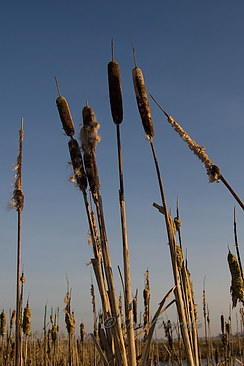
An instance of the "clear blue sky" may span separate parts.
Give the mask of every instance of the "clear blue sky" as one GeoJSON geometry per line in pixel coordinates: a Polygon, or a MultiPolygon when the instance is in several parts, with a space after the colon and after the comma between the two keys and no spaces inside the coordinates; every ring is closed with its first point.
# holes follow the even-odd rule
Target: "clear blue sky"
{"type": "MultiPolygon", "coordinates": [[[[17,214],[7,208],[12,193],[13,171],[18,151],[18,133],[21,117],[24,117],[23,186],[25,201],[23,213],[22,258],[26,274],[25,299],[30,292],[30,304],[32,309],[33,329],[41,330],[44,306],[60,307],[60,318],[63,324],[64,297],[66,289],[65,274],[68,275],[72,289],[72,302],[77,324],[83,321],[87,331],[91,331],[92,315],[90,292],[91,267],[86,266],[92,256],[92,251],[87,242],[88,225],[81,194],[69,181],[71,170],[68,164],[68,137],[63,134],[55,102],[58,95],[54,79],[57,75],[62,94],[68,101],[78,137],[81,120],[81,111],[87,100],[93,109],[100,124],[101,141],[96,151],[112,263],[118,294],[122,291],[116,265],[122,266],[122,252],[118,198],[118,174],[116,148],[116,130],[111,118],[108,94],[107,64],[111,59],[111,39],[114,38],[114,56],[120,66],[123,95],[124,117],[121,130],[125,192],[133,294],[139,289],[140,307],[143,312],[142,293],[146,268],[150,271],[152,311],[173,284],[171,265],[164,221],[161,216],[152,206],[153,202],[160,203],[159,191],[150,148],[142,127],[136,103],[132,81],[133,57],[131,41],[135,44],[137,63],[143,72],[147,89],[199,145],[204,145],[211,160],[220,167],[222,174],[244,200],[243,145],[244,128],[243,79],[244,51],[243,47],[244,29],[244,2],[240,0],[232,2],[226,0],[184,1],[175,0],[145,1],[44,1],[4,2],[1,7],[0,24],[1,65],[0,70],[1,116],[0,153],[1,175],[0,198],[0,229],[1,245],[0,268],[0,306],[13,309],[15,305],[17,214]]],[[[204,167],[173,130],[155,104],[150,100],[155,133],[154,142],[161,170],[168,208],[175,214],[177,194],[179,197],[183,245],[188,251],[188,261],[201,323],[202,319],[202,289],[204,276],[206,276],[206,292],[213,333],[220,332],[220,314],[228,316],[231,300],[229,292],[230,276],[227,261],[228,245],[233,249],[233,208],[236,203],[222,183],[209,184],[204,167]]],[[[244,235],[243,211],[237,206],[238,233],[241,252],[244,235]]],[[[168,312],[169,319],[175,320],[175,308],[168,312]]]]}

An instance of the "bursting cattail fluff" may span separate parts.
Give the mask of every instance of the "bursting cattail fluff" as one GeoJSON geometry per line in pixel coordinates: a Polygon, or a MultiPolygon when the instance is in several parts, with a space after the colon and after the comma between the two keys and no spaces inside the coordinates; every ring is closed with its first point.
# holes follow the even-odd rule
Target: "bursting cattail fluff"
{"type": "Polygon", "coordinates": [[[83,161],[82,157],[78,143],[76,139],[71,139],[68,144],[69,148],[70,155],[74,173],[75,179],[77,183],[77,184],[82,191],[85,191],[87,188],[87,180],[83,165],[83,161]]]}
{"type": "Polygon", "coordinates": [[[143,75],[141,69],[136,66],[132,71],[133,80],[134,88],[136,96],[137,103],[143,126],[146,134],[149,138],[153,138],[154,136],[154,132],[153,125],[150,108],[146,91],[143,75]]]}
{"type": "Polygon", "coordinates": [[[17,157],[17,163],[14,169],[15,171],[16,169],[16,173],[14,176],[16,179],[15,184],[15,188],[13,192],[13,196],[9,204],[9,206],[11,209],[15,208],[16,210],[21,212],[23,210],[24,202],[24,195],[22,191],[22,155],[23,135],[24,131],[23,130],[23,118],[21,121],[21,128],[19,131],[19,153],[17,157]]]}
{"type": "Polygon", "coordinates": [[[168,116],[168,121],[175,130],[180,136],[187,144],[188,146],[193,152],[202,162],[205,166],[209,177],[209,180],[212,184],[212,182],[219,181],[220,171],[218,167],[212,163],[208,156],[205,152],[205,148],[206,147],[197,145],[190,137],[181,127],[171,116],[168,116]]]}
{"type": "Polygon", "coordinates": [[[84,153],[84,163],[87,176],[89,183],[90,188],[94,196],[97,194],[97,183],[98,185],[98,190],[100,187],[98,176],[96,163],[95,158],[95,151],[97,144],[102,139],[98,135],[98,128],[100,127],[95,118],[93,110],[87,105],[82,109],[83,121],[83,126],[80,132],[80,138],[82,146],[82,149],[84,153]]]}
{"type": "Polygon", "coordinates": [[[240,301],[243,305],[244,303],[244,286],[239,263],[235,256],[229,250],[228,257],[228,261],[231,274],[232,278],[230,290],[232,298],[232,308],[236,307],[237,303],[237,301],[240,301]]]}
{"type": "Polygon", "coordinates": [[[82,145],[82,149],[84,153],[85,154],[89,154],[94,153],[97,145],[97,143],[101,141],[101,137],[98,134],[98,130],[100,127],[99,123],[96,120],[93,110],[87,105],[83,108],[82,112],[83,120],[83,126],[81,129],[80,134],[80,138],[82,145]]]}

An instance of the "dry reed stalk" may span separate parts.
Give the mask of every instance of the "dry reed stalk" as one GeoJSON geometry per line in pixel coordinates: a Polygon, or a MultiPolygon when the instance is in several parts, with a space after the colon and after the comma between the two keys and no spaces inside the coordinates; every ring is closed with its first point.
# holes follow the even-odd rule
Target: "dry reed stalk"
{"type": "Polygon", "coordinates": [[[148,335],[145,345],[142,351],[142,355],[141,359],[140,366],[145,366],[147,361],[147,358],[149,350],[156,324],[157,320],[161,313],[163,307],[165,303],[168,299],[172,292],[174,291],[175,287],[169,291],[160,303],[158,308],[152,320],[148,335]]]}
{"type": "Polygon", "coordinates": [[[119,364],[127,365],[126,353],[125,348],[119,315],[118,304],[114,284],[107,239],[103,209],[101,196],[99,192],[99,182],[95,156],[95,149],[98,141],[100,140],[97,134],[97,130],[98,126],[92,109],[87,104],[83,109],[83,127],[80,134],[82,144],[82,148],[84,152],[84,159],[85,167],[90,187],[92,191],[94,202],[96,207],[101,239],[101,246],[104,264],[104,268],[109,292],[109,297],[111,308],[111,313],[115,320],[114,327],[116,334],[115,341],[116,339],[115,349],[118,359],[119,364]],[[90,159],[85,160],[85,155],[90,159]]]}
{"type": "Polygon", "coordinates": [[[105,357],[95,337],[92,333],[90,334],[94,342],[95,346],[96,346],[98,351],[105,366],[109,366],[108,360],[105,357]]]}
{"type": "MultiPolygon", "coordinates": [[[[24,287],[25,280],[24,273],[24,264],[22,267],[22,274],[20,279],[21,283],[20,300],[20,325],[22,329],[23,327],[23,305],[24,287]]],[[[23,354],[22,347],[22,343],[23,339],[22,335],[22,331],[20,331],[20,365],[22,366],[22,361],[23,363],[22,357],[23,359],[22,352],[23,354]]]]}
{"type": "MultiPolygon", "coordinates": [[[[194,297],[193,288],[192,284],[190,280],[190,275],[189,271],[186,267],[184,261],[183,254],[181,237],[180,232],[181,222],[179,218],[179,201],[177,196],[177,215],[174,220],[173,225],[178,233],[179,237],[180,246],[176,245],[177,253],[177,264],[181,281],[181,287],[183,299],[185,305],[186,315],[187,321],[189,325],[188,330],[191,343],[193,351],[194,359],[196,366],[198,366],[199,360],[198,344],[197,325],[197,313],[196,306],[194,302],[194,297]]],[[[172,220],[170,216],[171,222],[172,220]]]]}
{"type": "Polygon", "coordinates": [[[166,113],[151,94],[150,95],[151,97],[161,110],[167,117],[168,121],[175,130],[180,136],[187,144],[188,146],[193,152],[202,162],[205,166],[210,183],[215,182],[219,182],[220,179],[233,196],[244,211],[244,204],[232,188],[228,183],[220,172],[219,166],[214,165],[205,152],[205,147],[197,145],[195,141],[193,141],[190,137],[172,117],[166,113]]]}
{"type": "Polygon", "coordinates": [[[67,289],[66,295],[64,300],[65,304],[64,313],[65,311],[65,321],[68,334],[68,346],[69,356],[69,360],[68,362],[69,366],[73,366],[73,336],[75,332],[75,323],[74,314],[71,310],[71,290],[69,290],[69,281],[67,276],[66,275],[67,289]]]}
{"type": "Polygon", "coordinates": [[[150,296],[151,298],[150,291],[149,276],[149,272],[148,269],[144,275],[145,279],[145,286],[143,291],[144,307],[144,312],[143,316],[145,333],[144,332],[144,337],[143,341],[145,342],[147,338],[149,329],[150,315],[150,296]]]}
{"type": "Polygon", "coordinates": [[[244,281],[242,266],[241,261],[240,255],[238,241],[237,236],[237,232],[236,215],[236,210],[234,206],[234,234],[235,244],[237,255],[238,260],[240,268],[241,274],[243,281],[244,281]]]}
{"type": "Polygon", "coordinates": [[[123,119],[122,92],[120,78],[120,72],[118,63],[113,60],[113,41],[112,39],[112,61],[108,65],[108,70],[109,92],[111,110],[113,121],[116,125],[117,139],[117,146],[120,184],[119,193],[121,224],[122,233],[123,251],[124,273],[124,285],[125,289],[124,294],[125,302],[124,300],[127,337],[129,360],[130,366],[136,366],[136,351],[134,338],[133,315],[130,273],[129,254],[127,233],[126,214],[125,207],[124,190],[123,175],[120,130],[120,125],[123,119]]]}
{"type": "Polygon", "coordinates": [[[160,191],[163,207],[166,226],[169,243],[171,260],[175,284],[176,285],[175,294],[177,309],[181,326],[181,331],[186,351],[188,362],[190,366],[194,366],[193,354],[187,330],[187,326],[185,312],[183,303],[181,290],[179,281],[178,274],[176,251],[176,245],[175,238],[173,230],[173,226],[169,218],[169,214],[167,210],[166,201],[160,172],[153,142],[153,138],[154,134],[148,101],[144,103],[145,95],[145,87],[143,77],[142,79],[138,73],[133,73],[133,79],[135,90],[137,102],[138,106],[145,132],[150,143],[151,147],[157,175],[160,191]]]}
{"type": "MultiPolygon", "coordinates": [[[[59,108],[61,104],[57,103],[61,120],[65,131],[67,135],[71,137],[71,139],[69,142],[69,150],[75,178],[78,186],[82,192],[85,204],[92,241],[95,259],[92,261],[95,274],[102,302],[104,313],[106,318],[110,317],[110,311],[104,280],[102,268],[100,248],[98,239],[96,234],[97,232],[96,224],[90,212],[86,191],[87,187],[87,181],[85,172],[83,166],[83,161],[79,146],[77,141],[73,138],[74,132],[74,128],[70,113],[67,112],[67,108],[59,108]]],[[[89,156],[86,156],[87,164],[90,162],[89,156]]],[[[59,94],[59,98],[61,97],[59,89],[57,84],[59,94]]],[[[93,187],[93,194],[95,191],[95,187],[93,187]]],[[[108,336],[111,341],[111,337],[109,334],[108,336]]],[[[110,333],[110,329],[106,332],[110,333]]]]}
{"type": "Polygon", "coordinates": [[[27,304],[24,310],[23,317],[23,333],[24,333],[26,337],[25,338],[25,348],[24,365],[26,366],[27,362],[27,351],[28,337],[30,336],[31,326],[31,310],[29,306],[29,301],[27,301],[27,304]]]}
{"type": "Polygon", "coordinates": [[[44,345],[44,356],[43,354],[44,359],[43,360],[44,366],[46,366],[47,349],[47,344],[46,329],[47,325],[46,323],[47,309],[47,305],[46,303],[44,310],[44,322],[43,326],[44,336],[44,341],[43,339],[44,345]]]}
{"type": "Polygon", "coordinates": [[[23,139],[23,117],[21,120],[21,128],[19,131],[19,154],[17,158],[17,164],[15,168],[17,171],[16,176],[15,187],[12,200],[10,202],[10,207],[15,208],[18,214],[18,229],[17,250],[17,269],[16,292],[16,316],[15,339],[15,366],[19,366],[20,362],[20,280],[21,258],[21,214],[23,209],[24,201],[24,196],[22,190],[22,161],[23,139]]]}
{"type": "Polygon", "coordinates": [[[207,318],[206,303],[205,286],[205,278],[204,276],[203,291],[203,308],[204,322],[205,336],[205,340],[206,346],[208,346],[208,342],[207,327],[207,318]]]}

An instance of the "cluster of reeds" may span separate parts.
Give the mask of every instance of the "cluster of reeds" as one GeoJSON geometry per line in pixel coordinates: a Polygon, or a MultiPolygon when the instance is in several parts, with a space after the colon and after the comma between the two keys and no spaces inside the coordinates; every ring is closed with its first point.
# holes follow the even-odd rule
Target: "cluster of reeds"
{"type": "MultiPolygon", "coordinates": [[[[104,327],[100,324],[99,332],[100,344],[98,343],[95,334],[91,335],[104,364],[113,363],[121,365],[137,366],[137,356],[136,352],[134,323],[136,311],[135,307],[136,303],[132,300],[130,275],[129,256],[127,237],[122,159],[120,132],[120,128],[123,118],[122,91],[121,87],[119,65],[113,58],[113,44],[112,47],[112,60],[108,65],[108,77],[110,102],[113,121],[116,125],[119,175],[119,196],[122,236],[124,272],[123,281],[123,288],[125,315],[125,339],[123,332],[123,323],[121,313],[116,295],[107,239],[98,171],[95,154],[96,145],[100,140],[97,132],[99,127],[92,109],[86,104],[82,111],[83,123],[80,133],[81,146],[74,138],[75,129],[66,100],[62,97],[58,88],[59,94],[57,105],[65,133],[70,137],[69,146],[70,155],[74,173],[74,178],[83,195],[88,220],[90,239],[93,249],[94,256],[91,260],[102,304],[104,321],[104,327]],[[90,203],[87,194],[88,184],[91,192],[90,203]],[[93,208],[93,203],[96,211],[96,216],[93,208]],[[134,304],[134,319],[133,316],[133,302],[134,304]]],[[[150,317],[148,301],[150,297],[148,285],[144,291],[144,299],[147,313],[144,324],[148,324],[144,330],[146,336],[144,348],[139,356],[141,366],[145,365],[148,358],[148,352],[155,324],[148,325],[150,317]]],[[[171,291],[170,291],[160,304],[160,309],[155,316],[158,316],[171,291]]],[[[147,116],[143,116],[146,125],[147,116]]],[[[140,84],[137,85],[140,94],[140,84]]],[[[139,72],[138,78],[143,74],[139,72]]]]}
{"type": "MultiPolygon", "coordinates": [[[[73,171],[73,180],[80,189],[84,202],[89,228],[89,236],[93,251],[91,262],[102,306],[102,310],[97,319],[97,311],[95,301],[95,289],[92,282],[91,289],[94,323],[93,333],[90,333],[91,344],[84,331],[84,324],[80,323],[80,339],[76,339],[74,313],[71,309],[71,292],[67,278],[67,290],[65,298],[65,320],[68,336],[68,341],[59,335],[59,312],[51,311],[50,322],[47,324],[47,307],[45,307],[43,340],[36,340],[31,333],[31,311],[28,298],[25,309],[23,295],[25,279],[24,269],[20,277],[21,259],[21,215],[25,198],[22,191],[22,166],[23,118],[19,135],[19,154],[17,158],[15,187],[11,204],[18,212],[17,280],[16,293],[16,311],[10,312],[10,320],[6,338],[6,316],[4,309],[0,315],[1,362],[5,365],[25,366],[29,363],[48,365],[61,365],[67,363],[71,366],[79,365],[100,364],[118,366],[145,366],[155,358],[155,353],[159,361],[159,347],[153,340],[156,323],[160,315],[172,304],[176,304],[178,323],[177,332],[179,353],[178,360],[182,360],[181,356],[184,352],[189,366],[198,366],[200,357],[197,329],[198,314],[194,298],[194,293],[187,261],[184,257],[180,228],[181,224],[177,199],[177,216],[173,219],[167,208],[163,184],[153,140],[155,133],[142,70],[137,66],[133,44],[135,67],[132,72],[136,101],[146,137],[149,142],[156,170],[162,204],[152,204],[162,214],[165,221],[174,281],[174,285],[161,301],[155,314],[151,317],[150,300],[149,270],[145,275],[145,287],[143,292],[144,308],[143,324],[138,324],[137,293],[132,297],[125,203],[120,127],[123,120],[123,107],[119,65],[114,59],[112,43],[112,60],[107,66],[110,105],[112,118],[116,128],[119,179],[119,204],[121,223],[123,262],[122,293],[118,298],[116,293],[107,237],[98,169],[96,159],[96,148],[101,139],[98,134],[99,125],[92,108],[87,103],[82,110],[83,125],[79,134],[79,141],[74,138],[75,129],[67,101],[61,94],[56,80],[59,95],[56,102],[63,128],[69,138],[68,145],[73,171]],[[165,306],[166,301],[174,291],[175,299],[165,306]],[[16,323],[14,341],[12,334],[14,319],[16,323]],[[181,350],[180,332],[185,351],[181,350]],[[143,337],[138,343],[141,333],[143,337]]],[[[170,124],[206,167],[210,182],[221,180],[230,191],[243,209],[243,203],[220,173],[220,169],[211,162],[203,146],[197,145],[176,121],[159,106],[167,117],[170,124]]],[[[234,214],[234,228],[237,259],[229,249],[228,260],[232,278],[231,289],[233,308],[239,300],[244,305],[244,281],[237,239],[235,212],[234,214]]],[[[209,310],[207,306],[204,286],[203,295],[203,309],[205,328],[205,344],[208,350],[208,359],[217,358],[217,351],[211,343],[209,310]]],[[[225,322],[221,315],[221,337],[226,364],[230,364],[231,352],[231,321],[225,322]]],[[[169,319],[164,325],[168,346],[164,345],[173,362],[175,355],[172,324],[169,319]]]]}

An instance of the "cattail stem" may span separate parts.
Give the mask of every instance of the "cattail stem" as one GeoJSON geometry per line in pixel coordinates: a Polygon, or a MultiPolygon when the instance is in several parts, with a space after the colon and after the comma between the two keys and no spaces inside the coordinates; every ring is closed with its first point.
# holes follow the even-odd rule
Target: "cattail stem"
{"type": "Polygon", "coordinates": [[[43,359],[44,363],[44,366],[46,366],[46,362],[47,348],[46,330],[46,324],[47,308],[47,304],[45,305],[44,314],[44,324],[43,328],[44,334],[44,361],[43,359]]]}
{"type": "MultiPolygon", "coordinates": [[[[116,296],[112,272],[110,257],[108,248],[106,232],[103,212],[102,203],[101,197],[99,193],[98,186],[97,188],[98,200],[95,201],[97,211],[97,215],[99,224],[101,239],[101,244],[103,256],[104,266],[106,279],[108,284],[109,296],[111,307],[112,316],[116,319],[114,326],[117,336],[115,337],[117,345],[116,350],[117,348],[117,354],[119,357],[117,361],[120,365],[127,366],[127,362],[125,349],[120,319],[119,314],[118,304],[116,296]]],[[[98,182],[97,176],[96,181],[98,182]]]]}
{"type": "Polygon", "coordinates": [[[240,198],[238,196],[222,175],[220,173],[219,178],[227,188],[236,200],[242,209],[244,210],[244,205],[240,198]]]}
{"type": "Polygon", "coordinates": [[[237,236],[236,218],[236,211],[234,206],[234,230],[235,244],[238,260],[240,267],[241,275],[243,280],[244,280],[242,267],[240,255],[237,236]]]}
{"type": "Polygon", "coordinates": [[[18,237],[17,258],[17,280],[16,301],[16,319],[15,338],[15,366],[19,366],[20,356],[20,304],[20,282],[21,262],[21,211],[19,208],[18,213],[18,237]]]}
{"type": "MultiPolygon", "coordinates": [[[[180,247],[182,250],[182,244],[181,235],[180,226],[178,229],[178,235],[180,247]]],[[[179,200],[177,195],[177,219],[179,219],[179,200]]]]}
{"type": "Polygon", "coordinates": [[[120,186],[119,195],[120,207],[121,221],[122,233],[123,249],[124,271],[124,285],[125,289],[124,293],[125,301],[125,307],[126,325],[128,345],[129,361],[130,366],[136,366],[136,351],[134,338],[133,315],[132,301],[131,292],[130,273],[129,258],[129,252],[127,238],[126,214],[125,212],[124,189],[123,181],[122,158],[121,150],[120,131],[120,126],[116,124],[117,136],[118,159],[119,165],[119,172],[120,186]]]}
{"type": "Polygon", "coordinates": [[[59,96],[60,98],[61,96],[61,95],[58,83],[56,76],[55,75],[55,80],[58,92],[59,96]]]}
{"type": "Polygon", "coordinates": [[[15,203],[17,208],[18,216],[18,228],[17,251],[17,273],[16,294],[16,319],[15,342],[15,366],[19,366],[20,358],[20,282],[21,260],[21,215],[23,207],[22,179],[22,157],[23,135],[23,118],[21,118],[21,128],[19,132],[19,154],[17,159],[18,169],[17,177],[15,185],[15,191],[14,195],[15,203]],[[16,196],[16,192],[20,193],[21,195],[16,196]]]}
{"type": "Polygon", "coordinates": [[[174,128],[176,124],[181,131],[181,132],[180,136],[184,139],[183,140],[187,142],[190,149],[194,151],[194,152],[205,165],[207,170],[207,173],[211,175],[211,168],[216,168],[215,174],[218,176],[213,179],[216,180],[221,180],[236,200],[242,209],[244,210],[244,204],[232,188],[225,179],[220,173],[219,168],[213,164],[205,153],[199,153],[201,149],[186,133],[175,121],[171,118],[159,104],[151,94],[149,94],[153,100],[168,119],[168,121],[172,124],[171,122],[173,122],[173,126],[174,128]],[[181,133],[184,133],[184,138],[182,137],[181,133]],[[195,148],[194,150],[192,147],[193,145],[195,148]],[[191,145],[191,147],[190,148],[189,141],[191,145]],[[187,138],[188,142],[186,140],[187,138]],[[198,153],[197,152],[198,149],[198,153]]]}
{"type": "Polygon", "coordinates": [[[150,140],[150,144],[152,151],[158,179],[161,196],[162,201],[165,215],[164,213],[169,243],[174,279],[176,287],[175,293],[177,308],[179,316],[181,327],[182,336],[184,341],[188,362],[190,366],[194,366],[193,356],[188,334],[187,331],[187,327],[185,313],[182,298],[178,276],[178,271],[176,259],[176,247],[175,238],[173,234],[173,230],[172,225],[170,225],[169,215],[167,209],[166,201],[164,193],[162,181],[160,172],[158,164],[155,150],[152,138],[150,140]]]}

